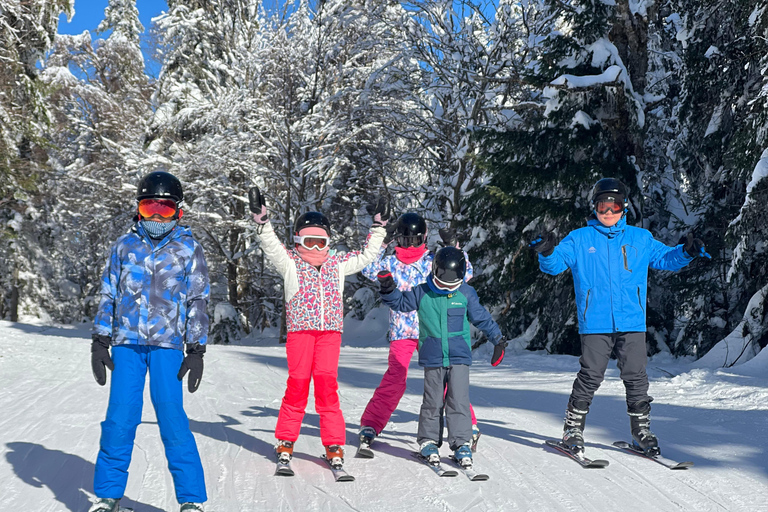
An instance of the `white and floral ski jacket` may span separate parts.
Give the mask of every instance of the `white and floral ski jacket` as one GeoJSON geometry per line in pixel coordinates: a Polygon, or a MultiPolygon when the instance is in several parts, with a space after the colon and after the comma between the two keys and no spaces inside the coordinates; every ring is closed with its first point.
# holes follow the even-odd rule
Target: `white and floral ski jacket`
{"type": "Polygon", "coordinates": [[[367,237],[362,251],[340,252],[332,251],[325,263],[318,269],[303,260],[296,251],[287,249],[275,233],[270,221],[263,225],[260,235],[261,247],[264,253],[284,279],[284,296],[286,311],[287,331],[291,332],[311,330],[320,331],[343,331],[343,296],[345,276],[355,274],[376,259],[386,233],[384,227],[373,227],[367,237]]]}

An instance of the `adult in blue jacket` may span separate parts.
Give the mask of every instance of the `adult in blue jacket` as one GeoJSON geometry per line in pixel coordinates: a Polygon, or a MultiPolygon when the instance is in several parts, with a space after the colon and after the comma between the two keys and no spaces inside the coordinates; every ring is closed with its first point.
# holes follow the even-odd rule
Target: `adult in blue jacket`
{"type": "Polygon", "coordinates": [[[148,372],[150,392],[181,512],[203,512],[202,503],[207,500],[202,463],[183,406],[182,379],[189,371],[188,390],[193,393],[201,382],[209,322],[206,310],[209,294],[208,272],[203,250],[187,226],[177,226],[182,214],[183,193],[179,180],[169,173],[158,171],[147,174],[139,183],[137,197],[137,222],[127,234],[120,237],[113,246],[102,279],[101,298],[95,319],[92,346],[92,369],[98,385],[106,385],[106,368],[112,370],[109,403],[102,431],[94,478],[94,489],[97,499],[89,512],[117,512],[127,483],[128,473],[136,430],[141,421],[144,384],[148,372]]]}
{"type": "Polygon", "coordinates": [[[556,275],[570,268],[573,276],[582,349],[581,368],[575,380],[566,413],[563,443],[577,453],[582,453],[584,448],[583,431],[587,414],[594,395],[602,382],[611,353],[615,352],[626,391],[626,398],[634,443],[649,455],[660,453],[656,436],[650,430],[650,403],[653,399],[648,395],[649,381],[646,373],[647,355],[645,335],[648,268],[671,271],[681,270],[698,255],[706,255],[703,242],[689,234],[686,243],[670,247],[654,239],[651,233],[644,229],[627,225],[625,216],[628,204],[627,189],[621,181],[613,178],[604,178],[597,182],[591,193],[591,214],[586,227],[572,231],[556,246],[551,232],[539,237],[531,243],[538,256],[540,269],[547,274],[556,275]]]}

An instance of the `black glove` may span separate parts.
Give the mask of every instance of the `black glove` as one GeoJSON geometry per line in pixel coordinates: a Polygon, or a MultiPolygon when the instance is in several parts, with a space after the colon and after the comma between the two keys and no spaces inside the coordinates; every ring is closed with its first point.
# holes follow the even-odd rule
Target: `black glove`
{"type": "Polygon", "coordinates": [[[393,292],[396,287],[395,282],[390,271],[382,270],[377,274],[377,278],[379,282],[380,286],[380,294],[388,294],[393,292]]]}
{"type": "Polygon", "coordinates": [[[391,213],[389,199],[385,196],[380,196],[375,204],[370,209],[369,207],[370,213],[373,217],[373,226],[385,227],[387,224],[391,213]]]}
{"type": "Polygon", "coordinates": [[[248,190],[249,202],[249,207],[255,222],[260,225],[265,224],[268,220],[268,216],[265,201],[257,186],[253,186],[248,190]]]}
{"type": "Polygon", "coordinates": [[[555,246],[555,239],[554,235],[550,232],[545,232],[539,235],[533,240],[528,245],[537,253],[542,255],[546,257],[551,255],[554,250],[555,246]]]}
{"type": "Polygon", "coordinates": [[[97,383],[101,386],[106,385],[107,377],[105,367],[110,369],[110,371],[114,370],[114,364],[110,356],[109,348],[111,345],[111,337],[98,334],[92,334],[91,354],[92,372],[97,383]]]}
{"type": "Polygon", "coordinates": [[[438,232],[440,236],[442,245],[444,247],[454,247],[458,248],[458,238],[456,230],[452,228],[439,228],[438,232]]]}
{"type": "Polygon", "coordinates": [[[398,222],[393,222],[386,225],[386,234],[382,244],[387,245],[392,242],[396,234],[398,222]]]}
{"type": "Polygon", "coordinates": [[[189,370],[188,387],[189,392],[193,393],[197,390],[202,379],[204,365],[203,360],[203,356],[206,350],[206,346],[195,343],[187,346],[186,352],[187,354],[184,359],[177,377],[180,382],[189,370]]]}
{"type": "Polygon", "coordinates": [[[683,250],[692,258],[695,258],[699,256],[703,256],[711,259],[711,257],[705,250],[704,242],[700,239],[694,237],[693,233],[689,232],[679,240],[679,244],[684,244],[683,250]]]}
{"type": "Polygon", "coordinates": [[[493,367],[498,366],[503,360],[508,342],[506,340],[502,340],[494,347],[493,356],[492,354],[491,363],[493,367]]]}

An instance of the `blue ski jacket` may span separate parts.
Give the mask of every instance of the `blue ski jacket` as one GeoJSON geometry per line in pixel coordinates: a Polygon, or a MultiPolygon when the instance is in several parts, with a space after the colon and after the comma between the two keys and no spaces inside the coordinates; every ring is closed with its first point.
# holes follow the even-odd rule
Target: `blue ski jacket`
{"type": "Polygon", "coordinates": [[[417,311],[419,320],[419,365],[423,367],[447,367],[457,364],[472,365],[470,330],[470,323],[482,330],[494,346],[502,340],[501,331],[489,312],[481,305],[475,289],[463,281],[458,289],[452,292],[441,290],[434,286],[431,273],[426,281],[410,290],[402,291],[396,288],[390,293],[381,295],[382,301],[395,311],[417,311]]]}
{"type": "Polygon", "coordinates": [[[670,247],[654,239],[648,230],[626,225],[625,217],[609,229],[594,218],[590,218],[586,227],[575,230],[565,237],[549,256],[538,255],[540,268],[546,274],[557,275],[570,268],[573,275],[578,314],[579,332],[585,334],[646,331],[646,304],[648,267],[659,270],[676,271],[682,269],[693,259],[684,252],[682,245],[670,247]]]}
{"type": "Polygon", "coordinates": [[[193,237],[191,230],[184,226],[177,226],[161,240],[153,241],[138,222],[130,232],[120,237],[113,246],[102,279],[101,298],[94,322],[94,333],[111,337],[113,345],[129,344],[152,345],[182,350],[185,342],[204,345],[207,340],[209,320],[206,310],[210,290],[207,265],[202,247],[193,237]]]}

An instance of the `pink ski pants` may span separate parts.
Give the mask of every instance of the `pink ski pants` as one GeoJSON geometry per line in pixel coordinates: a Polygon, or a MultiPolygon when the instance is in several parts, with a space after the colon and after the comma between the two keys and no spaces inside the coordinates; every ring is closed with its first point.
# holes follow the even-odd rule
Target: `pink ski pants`
{"type": "Polygon", "coordinates": [[[346,438],[345,422],[339,404],[337,375],[341,341],[341,333],[337,331],[299,331],[288,333],[286,347],[288,370],[287,388],[280,407],[275,434],[276,439],[294,442],[298,439],[309,396],[310,381],[314,380],[315,408],[320,418],[321,441],[324,446],[345,444],[346,438]]]}
{"type": "MultiPolygon", "coordinates": [[[[408,368],[412,357],[418,346],[418,340],[414,339],[391,340],[388,361],[388,367],[380,383],[366,407],[360,421],[361,426],[368,426],[374,428],[379,435],[383,430],[406,391],[408,368]]],[[[470,404],[472,424],[476,426],[477,420],[473,409],[470,404]]]]}

